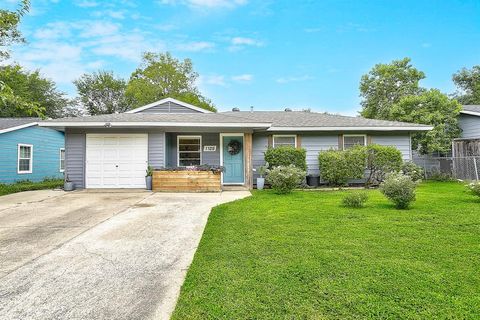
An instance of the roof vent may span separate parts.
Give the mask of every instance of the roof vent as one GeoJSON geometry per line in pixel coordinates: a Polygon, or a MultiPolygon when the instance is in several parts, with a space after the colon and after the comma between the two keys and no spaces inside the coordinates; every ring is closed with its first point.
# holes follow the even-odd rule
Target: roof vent
{"type": "Polygon", "coordinates": [[[292,112],[292,109],[290,108],[285,108],[285,110],[283,111],[288,112],[292,112]]]}
{"type": "Polygon", "coordinates": [[[250,106],[250,112],[253,112],[254,110],[254,106],[250,106]]]}
{"type": "Polygon", "coordinates": [[[237,107],[233,107],[235,108],[232,108],[232,112],[238,112],[241,110],[237,107]]]}

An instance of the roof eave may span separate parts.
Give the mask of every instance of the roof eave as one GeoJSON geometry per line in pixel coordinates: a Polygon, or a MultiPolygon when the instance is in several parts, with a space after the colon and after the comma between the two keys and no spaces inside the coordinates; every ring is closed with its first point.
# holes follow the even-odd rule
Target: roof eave
{"type": "Polygon", "coordinates": [[[470,111],[466,110],[462,110],[461,112],[460,110],[460,113],[470,115],[476,116],[480,116],[480,112],[470,111]]]}
{"type": "Polygon", "coordinates": [[[326,127],[288,127],[272,126],[266,131],[428,131],[433,129],[433,126],[421,126],[399,127],[401,126],[394,127],[384,126],[386,127],[374,126],[369,126],[347,127],[336,126],[326,127]]]}
{"type": "Polygon", "coordinates": [[[187,127],[206,128],[210,127],[227,128],[245,128],[266,129],[270,127],[271,123],[205,123],[183,122],[118,122],[110,121],[96,122],[55,122],[44,122],[39,123],[39,126],[46,127],[76,127],[74,128],[89,127],[121,128],[136,127],[187,127]]]}
{"type": "Polygon", "coordinates": [[[37,122],[31,122],[33,123],[29,123],[21,125],[8,128],[0,130],[0,134],[14,131],[29,127],[34,126],[38,124],[37,122]]]}

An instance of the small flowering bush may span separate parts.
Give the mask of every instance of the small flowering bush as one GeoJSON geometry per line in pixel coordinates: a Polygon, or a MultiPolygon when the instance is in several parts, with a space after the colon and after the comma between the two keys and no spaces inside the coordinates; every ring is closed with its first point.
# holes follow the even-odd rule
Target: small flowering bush
{"type": "Polygon", "coordinates": [[[480,197],[480,181],[476,181],[478,182],[473,182],[467,185],[467,187],[471,192],[473,194],[479,197],[480,197]]]}
{"type": "Polygon", "coordinates": [[[380,190],[388,199],[394,203],[397,209],[407,209],[411,202],[415,201],[416,196],[415,191],[417,183],[412,180],[410,176],[405,175],[401,173],[391,173],[380,185],[380,190]]]}
{"type": "Polygon", "coordinates": [[[287,166],[278,166],[271,169],[267,170],[267,174],[266,179],[271,186],[274,191],[279,194],[285,194],[289,193],[301,183],[306,176],[306,172],[300,169],[293,165],[287,166]]]}
{"type": "Polygon", "coordinates": [[[424,177],[424,172],[423,168],[410,161],[405,161],[402,165],[401,171],[406,175],[411,177],[413,181],[419,181],[423,179],[424,177]]]}
{"type": "Polygon", "coordinates": [[[343,206],[351,208],[360,208],[364,207],[365,204],[368,199],[368,197],[367,193],[359,191],[355,191],[357,192],[352,192],[347,194],[343,197],[342,202],[343,206]]]}

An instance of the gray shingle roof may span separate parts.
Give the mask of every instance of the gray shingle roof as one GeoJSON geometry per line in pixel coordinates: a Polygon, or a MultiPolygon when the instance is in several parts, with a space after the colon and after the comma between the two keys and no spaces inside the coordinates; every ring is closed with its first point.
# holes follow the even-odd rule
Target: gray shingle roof
{"type": "Polygon", "coordinates": [[[320,132],[324,127],[326,130],[339,129],[347,129],[352,130],[366,128],[373,130],[377,129],[386,131],[390,128],[398,130],[402,130],[402,128],[415,130],[423,130],[426,126],[421,124],[369,119],[358,117],[343,116],[312,112],[307,112],[291,111],[293,112],[275,111],[235,112],[230,112],[211,113],[205,114],[201,113],[171,114],[126,113],[80,117],[48,120],[42,123],[53,127],[56,123],[68,127],[70,122],[74,126],[92,125],[95,123],[98,125],[108,122],[113,124],[118,123],[141,123],[148,123],[173,126],[177,123],[182,125],[221,124],[238,124],[238,127],[247,127],[253,124],[257,124],[257,126],[251,126],[259,129],[272,127],[269,130],[280,130],[283,128],[301,128],[307,131],[309,127],[320,132]]]}
{"type": "Polygon", "coordinates": [[[242,119],[223,113],[202,113],[162,114],[134,113],[122,113],[118,114],[113,114],[81,117],[63,118],[45,121],[42,123],[51,123],[60,122],[64,123],[73,122],[85,122],[86,124],[90,122],[160,122],[183,123],[245,123],[246,119],[242,119]]]}
{"type": "Polygon", "coordinates": [[[3,130],[31,123],[33,122],[37,122],[41,120],[40,118],[29,118],[25,117],[27,118],[0,118],[0,130],[3,130]]]}
{"type": "Polygon", "coordinates": [[[480,105],[463,105],[463,110],[466,111],[480,113],[480,105]]]}
{"type": "Polygon", "coordinates": [[[426,125],[411,123],[392,121],[369,119],[358,117],[345,116],[322,113],[293,111],[289,112],[281,111],[258,111],[252,112],[244,111],[236,112],[230,111],[224,113],[231,116],[244,118],[250,121],[263,122],[272,122],[272,128],[283,127],[369,127],[390,127],[394,128],[403,127],[423,127],[426,125]]]}

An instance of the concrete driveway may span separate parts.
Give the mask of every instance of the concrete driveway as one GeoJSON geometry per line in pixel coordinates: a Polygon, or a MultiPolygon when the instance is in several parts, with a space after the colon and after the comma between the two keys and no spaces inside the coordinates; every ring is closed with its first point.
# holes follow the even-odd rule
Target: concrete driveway
{"type": "Polygon", "coordinates": [[[219,204],[248,196],[249,192],[239,191],[205,194],[173,194],[126,191],[92,192],[33,191],[0,197],[0,319],[167,319],[172,311],[187,269],[190,264],[204,228],[211,208],[219,204]]]}

